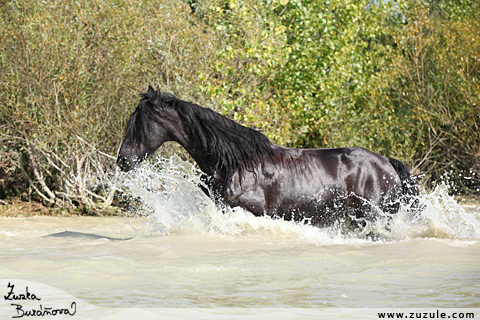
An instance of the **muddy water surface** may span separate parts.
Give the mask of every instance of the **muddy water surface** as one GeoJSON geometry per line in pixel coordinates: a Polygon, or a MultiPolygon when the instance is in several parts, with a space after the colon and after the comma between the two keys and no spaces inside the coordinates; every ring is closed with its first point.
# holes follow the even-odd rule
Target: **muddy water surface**
{"type": "Polygon", "coordinates": [[[59,289],[87,303],[107,307],[177,308],[220,307],[381,308],[480,308],[480,209],[476,206],[463,207],[450,197],[443,186],[422,195],[421,199],[427,208],[421,217],[412,217],[404,210],[395,217],[395,223],[387,231],[381,226],[370,227],[382,237],[374,243],[365,236],[366,232],[347,232],[340,226],[324,229],[262,217],[258,218],[241,209],[227,210],[218,208],[198,189],[196,172],[190,164],[174,160],[155,166],[144,166],[143,170],[123,178],[118,183],[138,204],[129,211],[129,217],[115,218],[85,217],[56,218],[52,217],[0,218],[0,279],[16,279],[45,284],[59,289]]]}

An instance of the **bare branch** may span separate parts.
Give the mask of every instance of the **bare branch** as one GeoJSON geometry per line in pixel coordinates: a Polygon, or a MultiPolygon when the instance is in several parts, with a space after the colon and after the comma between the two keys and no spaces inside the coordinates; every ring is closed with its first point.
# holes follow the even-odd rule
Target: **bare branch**
{"type": "Polygon", "coordinates": [[[32,165],[32,170],[34,174],[36,180],[40,185],[41,186],[43,191],[49,196],[52,202],[56,202],[55,201],[56,196],[55,195],[50,189],[45,182],[42,175],[38,165],[34,151],[31,146],[28,140],[26,140],[27,142],[27,146],[26,150],[30,157],[32,165]]]}
{"type": "Polygon", "coordinates": [[[80,136],[76,136],[77,138],[78,139],[83,142],[89,146],[98,153],[111,159],[116,160],[116,158],[112,156],[102,152],[94,147],[94,146],[87,142],[82,138],[80,136]]]}

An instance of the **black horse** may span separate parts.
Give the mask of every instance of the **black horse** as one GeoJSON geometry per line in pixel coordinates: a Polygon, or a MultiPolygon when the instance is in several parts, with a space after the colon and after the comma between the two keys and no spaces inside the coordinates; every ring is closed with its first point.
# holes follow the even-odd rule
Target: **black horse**
{"type": "Polygon", "coordinates": [[[399,209],[401,199],[409,199],[418,194],[418,190],[406,166],[396,159],[389,159],[359,147],[328,149],[298,149],[282,147],[273,143],[263,134],[255,130],[241,125],[211,110],[179,99],[172,95],[163,93],[149,86],[148,92],[141,94],[142,98],[127,124],[126,135],[118,155],[117,164],[123,171],[132,170],[167,141],[175,141],[185,148],[208,178],[208,184],[218,200],[232,207],[239,206],[248,210],[257,216],[265,215],[298,221],[308,221],[315,226],[327,226],[345,218],[368,219],[375,216],[378,209],[387,214],[395,214],[399,209]]]}

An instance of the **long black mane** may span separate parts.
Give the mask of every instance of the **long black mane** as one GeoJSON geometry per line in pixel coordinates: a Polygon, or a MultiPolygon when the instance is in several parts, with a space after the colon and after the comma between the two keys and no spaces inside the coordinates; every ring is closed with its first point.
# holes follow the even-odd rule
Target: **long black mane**
{"type": "MultiPolygon", "coordinates": [[[[251,128],[245,127],[210,109],[188,102],[181,100],[169,93],[160,93],[160,102],[168,105],[175,109],[185,128],[189,128],[195,141],[194,150],[202,150],[202,155],[210,159],[208,173],[220,172],[223,176],[223,188],[229,183],[234,173],[238,170],[241,183],[245,171],[255,172],[259,165],[264,169],[266,155],[270,156],[273,161],[272,144],[265,135],[251,128]]],[[[153,104],[151,100],[154,91],[140,94],[143,98],[140,103],[145,105],[140,109],[145,113],[147,117],[155,119],[155,109],[162,107],[153,104]]]]}

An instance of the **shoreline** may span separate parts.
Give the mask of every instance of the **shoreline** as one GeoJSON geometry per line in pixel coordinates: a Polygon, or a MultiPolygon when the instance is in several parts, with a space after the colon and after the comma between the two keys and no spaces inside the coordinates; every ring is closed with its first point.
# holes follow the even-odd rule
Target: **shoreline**
{"type": "Polygon", "coordinates": [[[90,216],[95,217],[116,217],[126,215],[118,207],[110,206],[103,206],[99,205],[94,207],[88,207],[84,206],[72,208],[67,208],[49,207],[39,202],[27,201],[23,201],[19,199],[7,200],[9,201],[3,200],[0,204],[0,217],[30,217],[41,216],[64,217],[77,217],[81,216],[86,217],[90,216]]]}
{"type": "MultiPolygon", "coordinates": [[[[128,215],[118,207],[112,206],[98,205],[94,207],[90,207],[84,206],[72,208],[67,208],[49,207],[39,202],[29,201],[23,201],[20,199],[16,199],[6,200],[2,199],[0,203],[0,217],[28,217],[41,216],[64,217],[77,217],[81,216],[86,217],[114,217],[128,215]]],[[[476,196],[465,196],[453,196],[459,205],[466,209],[473,210],[477,209],[480,210],[480,198],[476,196]]]]}

